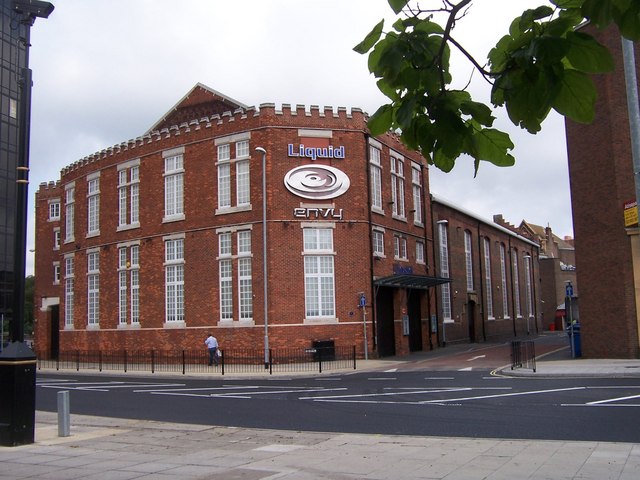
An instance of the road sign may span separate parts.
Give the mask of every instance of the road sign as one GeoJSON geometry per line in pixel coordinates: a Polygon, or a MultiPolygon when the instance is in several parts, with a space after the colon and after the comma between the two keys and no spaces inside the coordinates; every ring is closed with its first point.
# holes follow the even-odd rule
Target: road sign
{"type": "Polygon", "coordinates": [[[365,307],[366,305],[366,298],[364,293],[360,295],[359,303],[359,307],[365,307]]]}
{"type": "Polygon", "coordinates": [[[571,283],[567,283],[566,286],[566,296],[569,297],[573,297],[573,287],[571,283]]]}

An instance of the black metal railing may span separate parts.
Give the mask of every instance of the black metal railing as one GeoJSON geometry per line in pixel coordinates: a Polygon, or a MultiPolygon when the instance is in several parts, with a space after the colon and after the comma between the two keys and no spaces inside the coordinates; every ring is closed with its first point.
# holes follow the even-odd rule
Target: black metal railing
{"type": "Polygon", "coordinates": [[[533,341],[512,341],[511,356],[511,370],[518,368],[532,369],[534,373],[536,370],[535,346],[533,341]]]}
{"type": "Polygon", "coordinates": [[[268,354],[268,361],[265,362],[264,350],[252,349],[222,349],[216,366],[208,366],[208,350],[179,350],[171,351],[149,350],[85,351],[77,350],[59,352],[55,357],[48,352],[38,352],[37,369],[112,371],[160,372],[221,374],[230,373],[263,373],[270,374],[282,372],[309,372],[344,369],[356,369],[356,353],[355,346],[333,347],[329,350],[321,348],[303,348],[269,349],[268,354]]]}

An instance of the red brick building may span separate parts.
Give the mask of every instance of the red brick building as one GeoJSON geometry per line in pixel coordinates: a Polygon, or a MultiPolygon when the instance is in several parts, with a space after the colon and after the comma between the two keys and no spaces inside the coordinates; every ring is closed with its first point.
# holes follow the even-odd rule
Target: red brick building
{"type": "MultiPolygon", "coordinates": [[[[432,348],[442,343],[439,288],[455,277],[438,273],[428,171],[423,157],[405,148],[393,134],[370,138],[364,112],[357,110],[266,104],[250,108],[199,83],[144,135],[86,157],[64,168],[58,182],[41,185],[36,195],[36,298],[35,350],[42,356],[62,350],[127,349],[151,348],[165,350],[202,348],[207,332],[213,332],[224,348],[263,348],[266,308],[270,347],[309,347],[314,340],[332,339],[337,346],[356,346],[358,354],[391,355],[432,348]]],[[[476,340],[463,325],[452,339],[476,340]]],[[[510,328],[490,332],[513,334],[510,328]]],[[[465,323],[465,318],[445,322],[465,323]]],[[[501,232],[519,242],[514,234],[501,232]]]]}
{"type": "Polygon", "coordinates": [[[432,196],[432,211],[434,226],[436,257],[439,274],[446,277],[446,271],[450,272],[451,284],[440,287],[440,309],[442,336],[446,342],[459,341],[481,342],[503,338],[526,336],[542,332],[540,297],[539,244],[500,224],[484,219],[476,214],[465,210],[446,200],[432,196]]]}
{"type": "MultiPolygon", "coordinates": [[[[619,31],[615,27],[602,32],[586,27],[613,53],[615,61],[614,73],[592,76],[598,92],[595,121],[588,125],[566,122],[573,219],[576,242],[575,249],[577,272],[580,285],[580,314],[583,355],[588,357],[637,358],[640,353],[639,345],[640,319],[638,308],[638,293],[640,265],[640,242],[637,225],[625,224],[624,207],[627,202],[636,200],[621,38],[619,31]]],[[[636,62],[636,75],[640,75],[636,62]]]]}

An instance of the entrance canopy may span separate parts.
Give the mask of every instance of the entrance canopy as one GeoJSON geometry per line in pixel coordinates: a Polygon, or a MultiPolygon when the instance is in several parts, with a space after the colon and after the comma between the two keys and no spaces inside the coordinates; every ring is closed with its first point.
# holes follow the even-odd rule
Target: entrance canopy
{"type": "Polygon", "coordinates": [[[437,277],[411,274],[401,274],[397,275],[393,275],[377,279],[374,280],[374,286],[381,286],[403,288],[423,289],[426,290],[432,287],[451,282],[450,278],[437,277]]]}

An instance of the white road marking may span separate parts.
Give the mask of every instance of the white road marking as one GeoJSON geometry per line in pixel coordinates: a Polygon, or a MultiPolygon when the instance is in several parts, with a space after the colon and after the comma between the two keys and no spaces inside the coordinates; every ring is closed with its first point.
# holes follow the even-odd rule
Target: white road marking
{"type": "Polygon", "coordinates": [[[501,394],[492,395],[488,395],[468,397],[463,397],[450,399],[438,400],[428,400],[421,403],[441,403],[457,401],[474,400],[484,399],[505,397],[514,396],[521,396],[539,394],[557,392],[563,391],[582,390],[586,389],[586,387],[571,387],[569,388],[564,388],[544,390],[517,392],[501,394]]]}
{"type": "Polygon", "coordinates": [[[468,363],[470,361],[478,360],[476,359],[486,358],[486,355],[477,355],[479,356],[475,356],[469,359],[467,359],[468,363]]]}
{"type": "Polygon", "coordinates": [[[467,368],[458,369],[458,371],[472,371],[473,367],[465,367],[467,368]]]}
{"type": "Polygon", "coordinates": [[[633,396],[629,396],[614,398],[597,401],[589,402],[585,405],[594,405],[603,404],[621,401],[624,400],[635,399],[640,398],[640,395],[631,395],[633,396]]]}
{"type": "Polygon", "coordinates": [[[306,393],[319,392],[342,391],[347,390],[347,388],[341,388],[327,389],[323,388],[315,389],[306,389],[302,390],[298,389],[286,390],[256,391],[250,391],[242,392],[241,394],[232,392],[226,393],[210,393],[206,394],[188,393],[182,393],[197,390],[218,391],[222,389],[213,388],[207,389],[200,389],[171,390],[165,391],[159,390],[149,391],[143,392],[157,395],[191,396],[225,398],[241,398],[245,399],[252,398],[259,395],[287,394],[292,393],[306,393]]]}
{"type": "Polygon", "coordinates": [[[354,399],[369,397],[397,396],[401,395],[420,394],[433,393],[450,392],[469,391],[473,389],[469,387],[461,387],[457,388],[453,387],[452,388],[436,389],[424,389],[405,392],[370,393],[364,394],[355,394],[335,396],[329,396],[321,397],[317,396],[313,397],[301,397],[300,400],[330,400],[339,399],[356,398],[354,399]]]}

